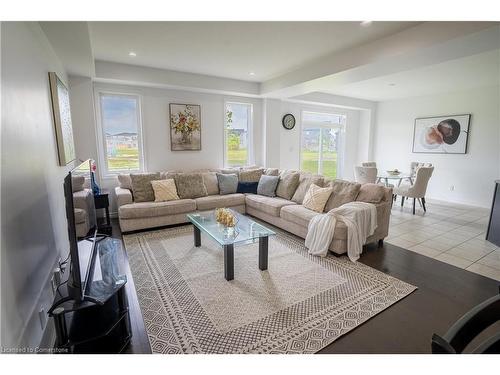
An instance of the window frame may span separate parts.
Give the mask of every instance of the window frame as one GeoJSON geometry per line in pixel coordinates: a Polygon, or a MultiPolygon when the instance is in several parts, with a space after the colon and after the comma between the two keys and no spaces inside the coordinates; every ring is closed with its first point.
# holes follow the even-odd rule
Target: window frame
{"type": "Polygon", "coordinates": [[[96,113],[96,123],[97,127],[96,131],[98,150],[99,169],[101,178],[113,178],[122,173],[127,173],[142,172],[146,170],[146,162],[144,154],[142,111],[142,96],[136,93],[98,89],[95,91],[96,113]],[[110,171],[108,167],[107,148],[103,118],[102,103],[101,98],[104,96],[110,96],[132,98],[136,99],[137,107],[137,123],[138,147],[139,169],[127,169],[110,171]]]}
{"type": "Polygon", "coordinates": [[[345,130],[348,119],[348,114],[341,111],[331,112],[323,112],[311,110],[302,110],[301,113],[300,134],[299,149],[299,170],[302,165],[302,149],[304,130],[309,128],[314,129],[320,129],[319,143],[320,149],[318,153],[318,169],[317,174],[323,174],[322,155],[322,149],[323,145],[322,138],[322,129],[338,129],[341,135],[337,152],[337,161],[336,178],[342,178],[344,170],[345,142],[345,130]],[[326,124],[323,122],[316,122],[310,121],[304,122],[304,116],[306,113],[310,113],[333,116],[342,116],[343,121],[339,124],[326,124]]]}
{"type": "Polygon", "coordinates": [[[248,166],[254,164],[254,149],[253,138],[254,116],[254,109],[253,103],[248,102],[244,102],[229,100],[225,100],[223,110],[224,115],[223,120],[223,166],[226,168],[232,168],[248,166]],[[227,145],[226,118],[226,109],[228,104],[232,104],[243,105],[249,107],[248,114],[249,112],[249,122],[247,132],[248,132],[247,147],[247,160],[245,165],[239,166],[230,166],[227,159],[228,155],[227,145]]]}

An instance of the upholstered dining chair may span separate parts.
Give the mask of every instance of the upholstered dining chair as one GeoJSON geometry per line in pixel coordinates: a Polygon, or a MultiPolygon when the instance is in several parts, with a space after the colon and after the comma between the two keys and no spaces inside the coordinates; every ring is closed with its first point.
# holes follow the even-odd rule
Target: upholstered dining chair
{"type": "Polygon", "coordinates": [[[401,196],[401,207],[403,207],[406,198],[413,198],[413,214],[415,214],[415,205],[417,198],[426,213],[425,199],[425,195],[429,180],[433,173],[434,167],[419,167],[416,171],[416,177],[413,185],[403,185],[398,187],[394,187],[393,192],[396,196],[399,195],[401,196]]]}
{"type": "Polygon", "coordinates": [[[410,173],[411,177],[415,177],[416,171],[419,167],[431,167],[433,166],[432,163],[431,163],[412,162],[411,161],[410,168],[410,173]]]}
{"type": "Polygon", "coordinates": [[[377,168],[373,167],[355,166],[354,171],[355,177],[355,181],[361,184],[372,183],[376,183],[377,177],[377,168]]]}
{"type": "Polygon", "coordinates": [[[376,169],[377,165],[376,162],[370,161],[366,162],[362,162],[361,165],[363,167],[375,167],[376,169]]]}

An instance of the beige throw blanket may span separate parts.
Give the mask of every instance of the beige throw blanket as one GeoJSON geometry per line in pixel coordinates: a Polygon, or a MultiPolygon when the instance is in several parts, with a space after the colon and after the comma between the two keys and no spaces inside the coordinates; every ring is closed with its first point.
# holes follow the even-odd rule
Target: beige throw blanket
{"type": "Polygon", "coordinates": [[[362,252],[362,248],[365,243],[367,238],[372,235],[377,227],[377,215],[376,206],[370,203],[358,202],[349,202],[324,214],[317,215],[309,222],[308,231],[305,241],[305,245],[309,250],[310,254],[324,257],[327,255],[328,249],[333,238],[335,228],[337,221],[343,221],[347,227],[347,253],[351,261],[356,262],[362,252]]]}

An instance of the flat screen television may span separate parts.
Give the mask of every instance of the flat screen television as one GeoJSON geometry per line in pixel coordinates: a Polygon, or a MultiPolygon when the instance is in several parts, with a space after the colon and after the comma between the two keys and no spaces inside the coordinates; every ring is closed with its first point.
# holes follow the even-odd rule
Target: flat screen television
{"type": "Polygon", "coordinates": [[[67,284],[68,292],[69,296],[75,300],[80,301],[84,299],[85,294],[91,274],[93,261],[95,255],[97,239],[97,225],[96,214],[92,190],[88,185],[91,180],[91,174],[93,161],[88,159],[69,172],[64,179],[64,190],[68,233],[70,249],[70,272],[67,284]]]}

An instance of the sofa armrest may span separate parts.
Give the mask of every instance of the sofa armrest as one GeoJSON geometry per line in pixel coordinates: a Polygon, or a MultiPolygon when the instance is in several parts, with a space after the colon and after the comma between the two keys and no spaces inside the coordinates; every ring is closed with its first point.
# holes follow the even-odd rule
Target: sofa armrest
{"type": "MultiPolygon", "coordinates": [[[[383,201],[375,205],[377,210],[377,227],[376,232],[380,239],[387,237],[389,230],[391,210],[392,208],[392,198],[388,201],[383,201]]],[[[392,194],[392,188],[391,190],[391,196],[392,194]]]]}
{"type": "Polygon", "coordinates": [[[118,208],[126,204],[130,204],[133,203],[133,199],[132,194],[130,190],[119,187],[116,187],[115,190],[117,204],[118,208]]]}
{"type": "Polygon", "coordinates": [[[74,208],[77,209],[75,208],[81,209],[87,211],[89,210],[89,203],[92,198],[93,198],[90,189],[84,189],[73,193],[73,200],[74,208]]]}

